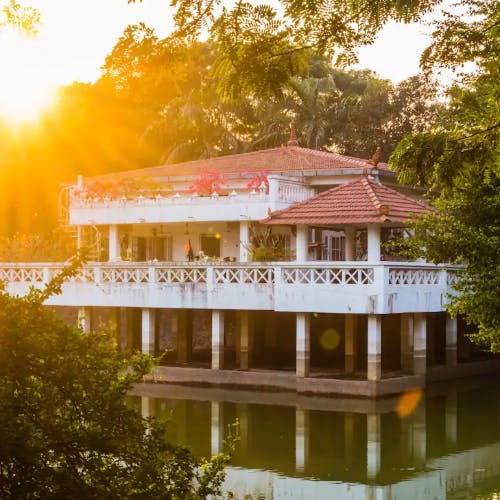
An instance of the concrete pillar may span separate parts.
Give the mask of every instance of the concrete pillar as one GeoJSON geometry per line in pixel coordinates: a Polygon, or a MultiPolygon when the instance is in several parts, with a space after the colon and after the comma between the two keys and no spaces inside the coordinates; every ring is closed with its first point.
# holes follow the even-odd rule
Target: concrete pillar
{"type": "Polygon", "coordinates": [[[356,232],[356,228],[352,226],[346,226],[344,231],[345,235],[345,261],[356,261],[356,237],[355,239],[356,232]]]}
{"type": "Polygon", "coordinates": [[[212,402],[211,405],[211,455],[216,455],[222,452],[223,448],[223,422],[222,407],[222,403],[218,402],[212,402]]]}
{"type": "Polygon", "coordinates": [[[353,314],[346,314],[345,317],[345,373],[352,373],[355,371],[356,363],[356,320],[356,316],[353,314]]]}
{"type": "Polygon", "coordinates": [[[381,418],[380,414],[367,414],[367,473],[368,479],[375,479],[380,470],[381,462],[381,418]]]}
{"type": "Polygon", "coordinates": [[[446,396],[445,403],[445,432],[447,445],[451,448],[455,447],[457,443],[457,392],[452,392],[446,396]]]}
{"type": "Polygon", "coordinates": [[[223,369],[224,361],[224,311],[220,310],[212,310],[212,369],[218,370],[223,369]]]}
{"type": "Polygon", "coordinates": [[[413,314],[400,314],[400,324],[401,346],[401,369],[406,372],[411,372],[413,363],[413,314]]]}
{"type": "Polygon", "coordinates": [[[309,415],[308,411],[296,408],[296,421],[295,444],[296,471],[303,472],[307,466],[309,457],[309,415]]]}
{"type": "Polygon", "coordinates": [[[458,331],[458,322],[457,317],[453,318],[446,313],[446,365],[457,365],[457,353],[458,331]]]}
{"type": "Polygon", "coordinates": [[[109,227],[109,261],[117,261],[121,260],[120,246],[118,226],[115,224],[110,224],[109,227]]]}
{"type": "Polygon", "coordinates": [[[382,371],[381,368],[381,354],[382,356],[381,347],[381,317],[377,315],[368,315],[367,328],[367,379],[370,381],[376,381],[381,380],[382,371]]]}
{"type": "Polygon", "coordinates": [[[380,262],[381,253],[380,242],[380,226],[374,225],[368,225],[367,230],[367,261],[373,263],[380,262]]]}
{"type": "Polygon", "coordinates": [[[309,375],[310,355],[310,317],[308,313],[296,313],[296,377],[306,377],[309,375]]]}
{"type": "Polygon", "coordinates": [[[423,375],[426,373],[427,357],[426,346],[427,326],[425,313],[416,313],[413,315],[414,337],[413,366],[413,373],[423,375]]]}
{"type": "Polygon", "coordinates": [[[249,312],[245,310],[239,311],[239,343],[238,341],[239,357],[238,355],[240,369],[245,370],[249,369],[250,363],[250,331],[249,312]]]}
{"type": "Polygon", "coordinates": [[[80,307],[78,310],[78,327],[80,328],[86,333],[90,332],[91,328],[92,313],[92,309],[89,307],[80,307]]]}
{"type": "Polygon", "coordinates": [[[302,224],[298,224],[296,228],[296,261],[300,263],[307,261],[308,253],[308,227],[302,224]]]}
{"type": "Polygon", "coordinates": [[[192,319],[189,310],[179,309],[176,314],[177,332],[177,361],[180,363],[187,363],[191,361],[192,353],[192,319]]]}
{"type": "Polygon", "coordinates": [[[144,354],[148,354],[155,355],[155,340],[156,318],[156,310],[151,308],[143,308],[141,314],[141,325],[142,351],[144,354]]]}
{"type": "Polygon", "coordinates": [[[249,234],[249,221],[243,219],[240,223],[240,232],[239,255],[239,262],[249,262],[249,257],[248,250],[250,241],[249,234]]]}

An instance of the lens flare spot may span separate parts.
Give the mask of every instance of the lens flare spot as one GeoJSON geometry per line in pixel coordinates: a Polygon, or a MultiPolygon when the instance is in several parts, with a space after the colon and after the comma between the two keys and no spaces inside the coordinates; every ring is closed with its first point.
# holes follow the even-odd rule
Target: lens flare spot
{"type": "Polygon", "coordinates": [[[328,329],[322,332],[320,339],[320,344],[322,348],[329,351],[335,349],[340,343],[341,338],[339,333],[335,329],[331,328],[333,329],[328,329]]]}
{"type": "Polygon", "coordinates": [[[190,246],[189,244],[185,244],[184,246],[184,250],[187,252],[189,251],[191,247],[190,246]]]}
{"type": "Polygon", "coordinates": [[[314,313],[311,315],[315,318],[318,318],[319,316],[319,314],[318,313],[314,313]]]}
{"type": "Polygon", "coordinates": [[[216,233],[215,236],[216,239],[221,239],[221,237],[222,237],[220,233],[216,233]]]}
{"type": "Polygon", "coordinates": [[[422,389],[418,388],[414,388],[403,393],[400,397],[397,403],[396,408],[397,413],[400,418],[404,418],[412,414],[418,406],[422,398],[423,394],[422,389]]]}

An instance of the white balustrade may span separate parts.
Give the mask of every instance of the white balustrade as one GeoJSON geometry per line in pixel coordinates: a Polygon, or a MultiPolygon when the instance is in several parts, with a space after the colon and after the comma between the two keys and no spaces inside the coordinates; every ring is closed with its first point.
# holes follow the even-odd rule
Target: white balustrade
{"type": "Polygon", "coordinates": [[[389,285],[439,285],[439,270],[435,269],[396,268],[398,269],[389,268],[389,285]]]}
{"type": "MultiPolygon", "coordinates": [[[[359,265],[323,262],[297,265],[285,262],[269,264],[249,263],[238,264],[230,263],[225,264],[219,263],[210,264],[186,263],[182,265],[175,263],[86,264],[74,276],[67,278],[68,283],[91,283],[97,281],[104,283],[194,283],[199,284],[207,283],[207,268],[213,268],[214,284],[238,283],[243,284],[262,284],[271,285],[277,282],[275,269],[282,272],[281,281],[284,284],[366,285],[375,283],[375,268],[380,267],[389,267],[387,285],[439,285],[439,272],[446,271],[446,282],[449,287],[456,284],[460,277],[458,268],[446,269],[437,266],[427,267],[407,265],[399,267],[391,265],[367,265],[361,262],[359,265]]],[[[7,283],[43,283],[46,275],[55,276],[64,268],[63,264],[10,264],[0,264],[0,281],[7,283]]]]}
{"type": "Polygon", "coordinates": [[[288,203],[296,203],[304,201],[310,198],[314,193],[312,189],[306,185],[295,182],[287,182],[279,179],[279,181],[277,192],[278,196],[278,201],[288,203]]]}
{"type": "MultiPolygon", "coordinates": [[[[454,291],[449,287],[457,278],[457,267],[407,263],[393,263],[369,264],[365,262],[309,262],[305,263],[281,262],[266,263],[198,262],[173,263],[159,262],[121,262],[117,263],[91,263],[84,266],[73,276],[68,278],[61,296],[53,298],[51,303],[57,305],[75,305],[83,307],[91,305],[152,308],[163,307],[233,309],[246,306],[250,309],[273,309],[283,311],[350,312],[377,314],[436,311],[443,310],[443,298],[454,291]]],[[[64,268],[64,264],[10,264],[0,264],[0,278],[9,293],[21,295],[27,292],[30,286],[43,287],[49,277],[57,276],[64,268]]]]}
{"type": "Polygon", "coordinates": [[[207,283],[207,269],[198,267],[166,267],[162,266],[157,268],[157,283],[179,284],[184,283],[207,283]]]}
{"type": "Polygon", "coordinates": [[[220,284],[236,283],[239,284],[263,284],[270,285],[274,284],[274,267],[230,267],[226,268],[214,268],[215,283],[220,284]]]}
{"type": "Polygon", "coordinates": [[[225,204],[258,203],[269,200],[269,195],[260,191],[239,193],[233,191],[231,195],[203,196],[195,195],[186,193],[182,195],[178,193],[174,195],[149,197],[140,196],[128,197],[123,197],[116,199],[95,197],[93,198],[75,197],[71,198],[70,206],[72,209],[85,208],[90,208],[131,207],[135,206],[146,207],[152,207],[176,205],[193,205],[193,203],[204,205],[225,204]]]}
{"type": "Polygon", "coordinates": [[[16,282],[25,283],[42,283],[44,280],[44,267],[38,267],[18,266],[14,265],[4,266],[0,267],[0,281],[7,283],[12,283],[16,282]]]}
{"type": "Polygon", "coordinates": [[[365,285],[374,283],[374,270],[370,267],[349,268],[321,267],[294,267],[290,268],[283,268],[283,283],[288,284],[305,284],[328,285],[365,285]]]}
{"type": "Polygon", "coordinates": [[[101,283],[149,283],[149,271],[147,266],[136,268],[129,267],[101,266],[101,283]]]}

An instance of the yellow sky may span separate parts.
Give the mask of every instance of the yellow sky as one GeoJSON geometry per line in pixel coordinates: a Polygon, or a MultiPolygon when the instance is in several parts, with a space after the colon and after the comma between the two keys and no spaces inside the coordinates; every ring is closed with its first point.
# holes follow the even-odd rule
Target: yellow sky
{"type": "MultiPolygon", "coordinates": [[[[23,0],[23,4],[34,6],[40,10],[42,19],[39,35],[35,39],[25,40],[18,35],[8,32],[0,32],[0,114],[11,115],[21,108],[23,116],[28,116],[34,110],[48,102],[48,97],[54,86],[67,84],[73,81],[94,81],[99,75],[99,69],[105,58],[127,25],[142,21],[155,28],[159,36],[167,35],[172,26],[170,0],[144,0],[143,3],[128,5],[126,0],[23,0]]],[[[397,82],[418,72],[418,60],[421,52],[428,43],[428,38],[423,34],[424,28],[420,25],[401,25],[389,23],[373,46],[360,49],[360,67],[373,69],[381,76],[397,82]]]]}

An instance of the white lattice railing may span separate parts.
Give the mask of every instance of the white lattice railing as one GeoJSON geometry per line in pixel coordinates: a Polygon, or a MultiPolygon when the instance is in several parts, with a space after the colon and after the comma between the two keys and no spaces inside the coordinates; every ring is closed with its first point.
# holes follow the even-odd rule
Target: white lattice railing
{"type": "Polygon", "coordinates": [[[193,267],[158,267],[156,270],[156,281],[160,283],[173,283],[171,284],[180,283],[207,283],[207,268],[193,267]]]}
{"type": "Polygon", "coordinates": [[[274,271],[274,267],[253,267],[247,268],[243,267],[235,268],[214,268],[214,280],[216,284],[226,284],[230,283],[245,284],[264,284],[269,285],[274,284],[275,280],[274,271]]]}
{"type": "MultiPolygon", "coordinates": [[[[456,268],[447,269],[443,267],[434,266],[385,264],[375,265],[360,263],[309,263],[298,265],[291,263],[215,263],[211,265],[195,263],[122,263],[90,264],[86,265],[74,276],[67,280],[72,283],[127,284],[133,285],[154,284],[199,284],[211,287],[229,284],[273,286],[278,283],[282,285],[351,285],[355,286],[368,285],[413,286],[426,285],[453,286],[459,278],[456,268]]],[[[6,284],[40,284],[48,281],[63,269],[63,264],[0,264],[0,281],[6,284]]]]}
{"type": "Polygon", "coordinates": [[[0,281],[7,283],[21,282],[24,283],[40,283],[44,281],[44,267],[21,267],[15,266],[5,266],[0,268],[0,281]]]}
{"type": "Polygon", "coordinates": [[[439,277],[440,269],[430,269],[422,268],[424,269],[406,268],[389,268],[389,285],[435,285],[439,284],[439,277]]]}
{"type": "Polygon", "coordinates": [[[101,274],[100,281],[103,283],[147,283],[149,280],[149,273],[147,267],[134,268],[126,267],[110,267],[106,266],[101,268],[101,274]]]}
{"type": "Polygon", "coordinates": [[[288,284],[345,285],[365,285],[374,283],[374,269],[371,267],[349,268],[319,268],[298,267],[294,268],[283,268],[283,283],[288,284]]]}
{"type": "Polygon", "coordinates": [[[457,284],[460,279],[460,273],[461,272],[452,270],[447,272],[447,286],[452,287],[457,284]]]}

